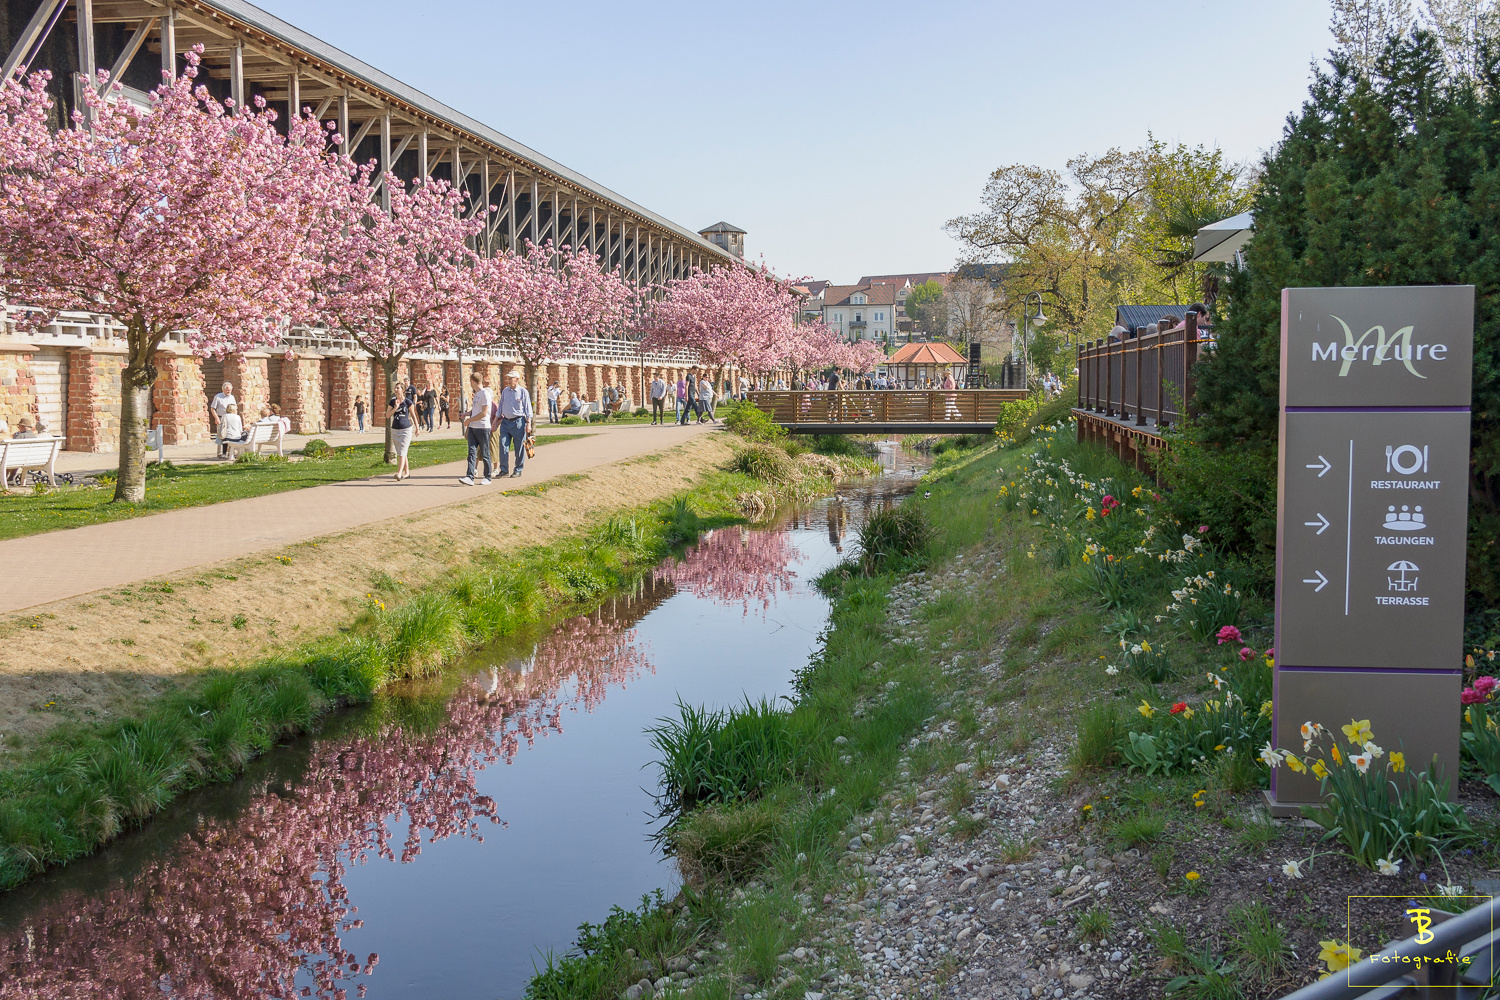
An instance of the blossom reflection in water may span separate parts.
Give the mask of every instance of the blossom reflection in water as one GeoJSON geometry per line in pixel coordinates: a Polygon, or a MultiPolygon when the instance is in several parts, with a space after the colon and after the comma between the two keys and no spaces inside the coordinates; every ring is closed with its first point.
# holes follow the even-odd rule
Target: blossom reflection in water
{"type": "Polygon", "coordinates": [[[747,616],[755,604],[763,614],[772,607],[778,595],[791,592],[796,575],[792,567],[804,558],[792,544],[790,533],[780,530],[756,531],[740,526],[711,531],[684,553],[681,560],[666,559],[654,571],[655,580],[665,581],[698,597],[726,606],[741,604],[747,616]]]}
{"type": "MultiPolygon", "coordinates": [[[[378,724],[372,734],[316,741],[305,771],[295,785],[259,795],[230,822],[207,821],[177,843],[167,858],[145,862],[129,880],[100,893],[66,892],[25,916],[0,942],[0,1000],[60,1000],[141,997],[285,998],[311,996],[339,1000],[365,992],[354,980],[370,974],[379,959],[373,953],[361,959],[345,948],[342,936],[361,925],[343,882],[347,866],[379,859],[411,863],[423,846],[452,836],[482,840],[482,829],[500,822],[496,801],[478,792],[477,774],[493,762],[510,762],[522,745],[549,731],[559,731],[564,707],[594,709],[611,686],[624,685],[653,667],[624,621],[601,612],[566,620],[524,655],[467,679],[447,702],[436,724],[406,721],[378,724]],[[398,845],[393,830],[404,823],[405,835],[398,845]]],[[[422,713],[397,709],[389,715],[408,719],[422,713]]],[[[397,697],[389,705],[415,704],[397,697]]]]}

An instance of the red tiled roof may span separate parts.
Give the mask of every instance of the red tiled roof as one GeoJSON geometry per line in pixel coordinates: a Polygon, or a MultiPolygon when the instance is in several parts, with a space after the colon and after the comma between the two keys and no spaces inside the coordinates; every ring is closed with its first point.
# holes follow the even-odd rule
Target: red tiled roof
{"type": "Polygon", "coordinates": [[[966,359],[952,348],[942,342],[913,342],[902,346],[891,358],[889,363],[894,364],[940,365],[967,364],[966,359]]]}

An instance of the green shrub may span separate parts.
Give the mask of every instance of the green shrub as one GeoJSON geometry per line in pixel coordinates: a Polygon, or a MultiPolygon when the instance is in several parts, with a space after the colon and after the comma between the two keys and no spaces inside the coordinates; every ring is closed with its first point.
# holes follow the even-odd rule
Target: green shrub
{"type": "Polygon", "coordinates": [[[327,457],[332,450],[326,440],[314,438],[305,443],[302,450],[302,454],[308,458],[320,458],[327,457]]]}
{"type": "Polygon", "coordinates": [[[729,430],[753,442],[764,443],[776,443],[786,438],[786,431],[772,420],[768,414],[753,404],[748,402],[734,402],[731,406],[721,407],[718,412],[729,430]]]}
{"type": "Polygon", "coordinates": [[[738,450],[731,462],[731,469],[758,480],[772,484],[787,484],[795,479],[795,469],[786,453],[779,448],[764,444],[756,444],[738,450]]]}
{"type": "MultiPolygon", "coordinates": [[[[808,436],[804,443],[808,444],[814,453],[830,456],[851,457],[868,457],[873,451],[872,446],[860,441],[856,441],[850,435],[828,434],[808,436]]],[[[794,438],[803,439],[800,434],[794,438]]]]}
{"type": "Polygon", "coordinates": [[[1123,817],[1115,822],[1111,831],[1116,838],[1127,847],[1137,847],[1154,842],[1165,832],[1166,826],[1165,815],[1158,811],[1144,811],[1123,817]]]}
{"type": "Polygon", "coordinates": [[[560,425],[576,426],[585,424],[584,419],[577,415],[568,415],[562,417],[559,421],[560,425]]]}
{"type": "Polygon", "coordinates": [[[645,407],[636,407],[633,412],[633,416],[638,417],[645,417],[650,415],[650,411],[645,407]]]}
{"type": "Polygon", "coordinates": [[[925,513],[918,505],[909,502],[873,512],[858,531],[862,568],[866,575],[875,575],[894,563],[917,560],[925,554],[933,536],[932,527],[925,513]]]}

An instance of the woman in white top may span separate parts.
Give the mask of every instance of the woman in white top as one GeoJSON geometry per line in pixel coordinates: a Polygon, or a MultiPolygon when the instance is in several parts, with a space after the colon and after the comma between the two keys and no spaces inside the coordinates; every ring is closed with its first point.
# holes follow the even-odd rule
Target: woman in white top
{"type": "Polygon", "coordinates": [[[221,438],[226,441],[242,441],[245,437],[245,432],[241,418],[238,413],[236,404],[230,403],[227,407],[221,422],[221,438]]]}

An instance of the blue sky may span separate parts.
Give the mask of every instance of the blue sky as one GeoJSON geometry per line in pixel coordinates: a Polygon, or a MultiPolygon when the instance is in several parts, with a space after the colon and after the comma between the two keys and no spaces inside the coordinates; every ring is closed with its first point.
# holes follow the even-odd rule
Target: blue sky
{"type": "Polygon", "coordinates": [[[850,282],[863,274],[946,269],[958,252],[941,223],[976,207],[987,174],[1000,165],[1026,162],[1060,169],[1076,153],[1143,145],[1149,132],[1168,142],[1217,144],[1234,160],[1257,157],[1276,143],[1286,117],[1305,97],[1311,62],[1331,47],[1327,0],[1256,0],[1251,4],[1168,0],[892,4],[765,0],[757,3],[609,2],[582,0],[565,5],[456,1],[433,7],[381,0],[259,0],[262,7],[690,229],[725,219],[747,230],[750,251],[784,273],[850,282]]]}

